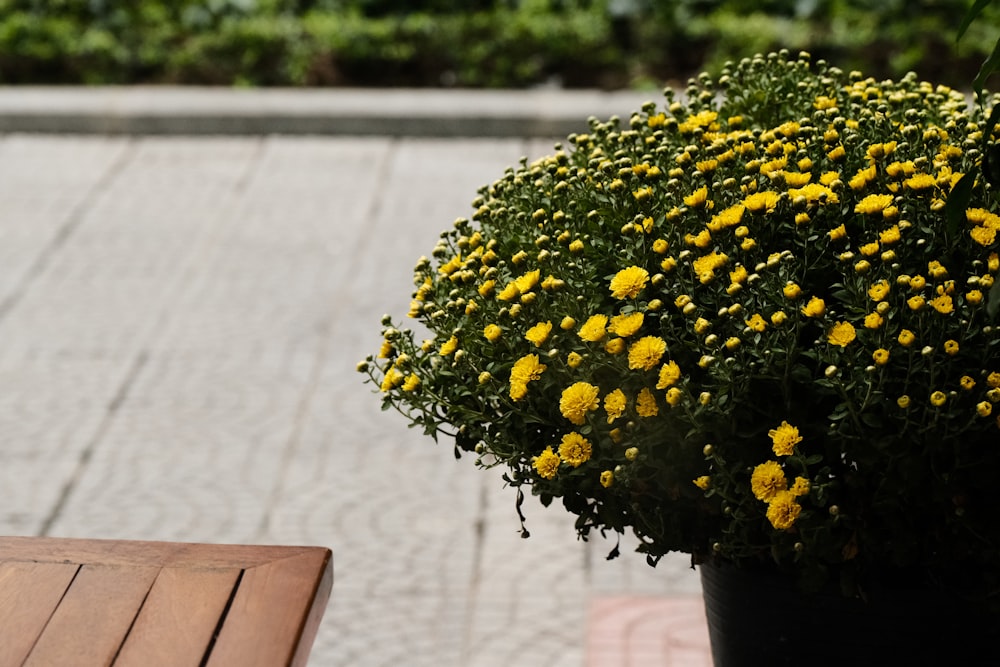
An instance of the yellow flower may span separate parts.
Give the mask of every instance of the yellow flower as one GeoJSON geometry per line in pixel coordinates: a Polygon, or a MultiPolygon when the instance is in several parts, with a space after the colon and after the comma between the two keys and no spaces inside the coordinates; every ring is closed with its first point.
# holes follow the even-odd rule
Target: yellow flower
{"type": "Polygon", "coordinates": [[[675,387],[672,387],[666,391],[666,400],[668,404],[672,407],[677,406],[680,402],[683,396],[683,394],[679,388],[675,387]]]}
{"type": "Polygon", "coordinates": [[[405,380],[405,376],[394,367],[391,367],[385,374],[381,383],[380,386],[381,391],[386,392],[402,384],[405,380]]]}
{"type": "Polygon", "coordinates": [[[503,301],[511,301],[520,296],[520,293],[515,282],[511,282],[506,285],[496,298],[503,301]]]}
{"type": "Polygon", "coordinates": [[[945,342],[943,346],[945,351],[948,355],[952,356],[956,355],[959,351],[959,343],[954,340],[950,339],[945,342]]]}
{"type": "Polygon", "coordinates": [[[529,328],[525,335],[526,339],[537,347],[543,345],[550,335],[553,325],[550,320],[545,322],[540,322],[529,328]]]}
{"type": "Polygon", "coordinates": [[[586,420],[587,413],[598,408],[598,395],[599,391],[597,387],[586,382],[578,382],[565,389],[562,393],[560,401],[560,410],[562,415],[572,423],[578,425],[583,425],[586,420]]]}
{"type": "Polygon", "coordinates": [[[900,408],[905,409],[909,407],[910,403],[910,397],[907,395],[901,395],[897,400],[897,404],[900,408]]]}
{"type": "Polygon", "coordinates": [[[870,257],[880,251],[880,246],[878,242],[874,242],[862,245],[859,249],[862,255],[870,257]]]}
{"type": "Polygon", "coordinates": [[[976,381],[971,377],[965,374],[960,380],[960,385],[963,390],[969,391],[973,389],[976,385],[976,381]]]}
{"type": "Polygon", "coordinates": [[[766,502],[772,500],[776,494],[787,489],[787,479],[780,465],[775,461],[767,461],[754,468],[751,477],[751,490],[756,498],[766,502]]]}
{"type": "Polygon", "coordinates": [[[496,284],[495,280],[487,280],[478,287],[477,291],[481,297],[486,297],[493,293],[496,284]]]}
{"type": "Polygon", "coordinates": [[[625,351],[626,347],[626,341],[621,338],[616,338],[608,341],[604,344],[604,349],[608,354],[617,355],[625,351]]]}
{"type": "Polygon", "coordinates": [[[570,352],[567,356],[567,365],[571,368],[576,368],[583,362],[583,357],[579,354],[575,352],[570,352]]]}
{"type": "Polygon", "coordinates": [[[920,191],[934,187],[937,183],[936,179],[933,175],[920,173],[912,176],[903,182],[904,187],[916,191],[920,191]]]}
{"type": "Polygon", "coordinates": [[[665,389],[674,385],[681,378],[681,371],[676,361],[670,360],[661,367],[656,388],[659,389],[665,389]]]}
{"type": "Polygon", "coordinates": [[[789,491],[781,491],[774,496],[768,505],[766,516],[774,528],[780,530],[787,530],[793,527],[794,524],[801,512],[801,506],[795,499],[795,495],[789,491]]]}
{"type": "Polygon", "coordinates": [[[694,485],[700,489],[704,491],[708,490],[711,480],[710,476],[704,475],[692,480],[694,485]]]}
{"type": "Polygon", "coordinates": [[[606,334],[606,327],[608,323],[608,316],[601,314],[592,315],[583,325],[577,335],[582,339],[589,342],[598,342],[604,338],[606,334]]]}
{"type": "Polygon", "coordinates": [[[643,387],[638,394],[636,401],[636,412],[641,417],[653,417],[658,415],[659,409],[655,396],[651,390],[647,387],[643,387]]]}
{"type": "Polygon", "coordinates": [[[827,339],[830,344],[842,347],[845,347],[856,339],[856,331],[854,326],[850,322],[842,321],[833,325],[827,335],[827,339]]]}
{"type": "Polygon", "coordinates": [[[742,204],[737,204],[726,209],[714,215],[711,220],[706,226],[711,232],[716,232],[722,229],[738,225],[741,221],[745,208],[742,204]]]}
{"type": "Polygon", "coordinates": [[[531,381],[539,379],[547,367],[539,362],[539,357],[533,353],[522,357],[515,362],[512,368],[510,376],[510,387],[509,392],[512,399],[517,401],[523,398],[527,392],[527,383],[531,381]]]}
{"type": "Polygon", "coordinates": [[[981,303],[983,298],[983,293],[979,290],[971,290],[965,294],[965,298],[967,302],[973,305],[977,305],[981,303]]]}
{"type": "Polygon", "coordinates": [[[872,357],[875,364],[879,366],[887,365],[890,355],[889,351],[883,348],[878,348],[873,352],[872,357]]]}
{"type": "Polygon", "coordinates": [[[628,314],[624,314],[612,317],[607,330],[608,331],[622,337],[628,337],[636,333],[642,326],[644,319],[643,313],[638,312],[628,314]]]}
{"type": "Polygon", "coordinates": [[[826,307],[823,299],[814,296],[809,301],[802,309],[803,314],[809,317],[820,317],[825,313],[826,307]]]}
{"type": "Polygon", "coordinates": [[[890,284],[885,280],[881,280],[870,287],[868,291],[868,296],[874,301],[882,301],[888,294],[890,290],[890,284]]]}
{"type": "Polygon", "coordinates": [[[788,490],[796,497],[804,496],[809,493],[811,486],[809,480],[803,477],[797,476],[794,480],[792,487],[788,490]]]}
{"type": "Polygon", "coordinates": [[[579,239],[575,239],[569,244],[568,248],[572,254],[577,254],[581,253],[584,249],[584,245],[583,241],[579,239]]]}
{"type": "Polygon", "coordinates": [[[700,208],[704,206],[707,200],[708,194],[708,186],[703,186],[683,199],[685,205],[694,208],[700,208]]]}
{"type": "Polygon", "coordinates": [[[646,336],[635,342],[629,349],[628,356],[629,368],[635,370],[650,370],[656,366],[660,361],[666,349],[666,342],[661,338],[653,336],[646,336]]]}
{"type": "Polygon", "coordinates": [[[788,282],[783,289],[783,293],[785,297],[791,300],[797,299],[801,294],[801,288],[796,284],[792,282],[788,282]]]}
{"type": "Polygon", "coordinates": [[[608,424],[613,423],[615,419],[621,417],[625,410],[626,406],[626,397],[620,388],[615,390],[606,395],[604,399],[604,407],[608,416],[607,420],[608,424]]]}
{"type": "Polygon", "coordinates": [[[990,373],[987,377],[987,384],[992,388],[996,388],[1000,387],[1000,372],[995,371],[990,373]]]}
{"type": "Polygon", "coordinates": [[[559,456],[554,452],[551,446],[545,449],[541,454],[533,459],[532,466],[540,476],[546,479],[554,479],[561,461],[559,456]]]}
{"type": "Polygon", "coordinates": [[[877,312],[873,312],[866,315],[864,322],[864,326],[869,329],[877,329],[882,326],[883,322],[882,316],[877,312]]]}
{"type": "Polygon", "coordinates": [[[388,340],[383,340],[378,354],[378,358],[387,359],[391,357],[394,353],[394,349],[392,343],[388,340]]]}
{"type": "Polygon", "coordinates": [[[418,376],[414,374],[409,374],[403,383],[402,388],[405,391],[412,392],[419,388],[421,384],[421,380],[418,376]]]}
{"type": "Polygon", "coordinates": [[[879,238],[880,243],[887,245],[891,245],[898,242],[901,238],[901,234],[898,225],[893,225],[893,226],[881,232],[879,238]]]}
{"type": "Polygon", "coordinates": [[[947,398],[945,393],[940,391],[936,391],[931,394],[930,399],[931,404],[936,407],[939,407],[945,404],[947,398]]]}
{"type": "Polygon", "coordinates": [[[735,284],[741,284],[745,282],[749,276],[747,269],[743,265],[738,265],[729,273],[731,282],[735,284]]]}
{"type": "Polygon", "coordinates": [[[604,488],[608,488],[613,485],[614,481],[614,473],[610,470],[606,470],[601,473],[600,478],[600,483],[604,488]]]}
{"type": "Polygon", "coordinates": [[[921,295],[916,295],[907,300],[907,304],[910,309],[914,311],[920,310],[925,304],[925,300],[921,295]]]}
{"type": "Polygon", "coordinates": [[[501,327],[495,324],[488,324],[484,329],[483,334],[486,339],[491,342],[494,342],[500,338],[502,334],[502,330],[501,327]]]}
{"type": "Polygon", "coordinates": [[[540,278],[540,270],[537,269],[526,273],[514,279],[514,283],[519,293],[523,294],[531,290],[538,285],[540,278]]]}
{"type": "Polygon", "coordinates": [[[754,213],[769,212],[773,211],[778,203],[779,197],[777,193],[770,191],[763,191],[749,195],[744,201],[744,205],[746,209],[754,213]]]}
{"type": "Polygon", "coordinates": [[[767,328],[767,323],[759,313],[756,313],[747,320],[745,320],[745,324],[753,331],[758,332],[762,332],[767,328]]]}
{"type": "Polygon", "coordinates": [[[558,452],[560,459],[575,468],[589,460],[592,453],[592,447],[590,442],[583,436],[576,432],[572,432],[563,436],[558,452]]]}
{"type": "Polygon", "coordinates": [[[782,325],[787,319],[787,313],[781,310],[778,310],[773,313],[770,318],[771,323],[776,326],[782,325]]]}
{"type": "Polygon", "coordinates": [[[570,316],[566,316],[561,319],[560,325],[560,329],[567,331],[572,330],[576,325],[576,320],[570,316]]]}
{"type": "Polygon", "coordinates": [[[942,314],[950,314],[953,310],[953,301],[951,296],[945,293],[931,300],[929,303],[936,311],[942,314]]]}
{"type": "Polygon", "coordinates": [[[636,266],[632,266],[627,268],[620,270],[610,282],[610,289],[613,297],[619,299],[624,299],[635,298],[648,282],[649,276],[648,272],[643,268],[636,266]]]}
{"type": "Polygon", "coordinates": [[[798,428],[787,423],[787,421],[783,421],[779,427],[769,430],[768,434],[772,441],[772,448],[775,454],[779,456],[784,456],[791,455],[794,450],[794,445],[802,441],[798,428]]]}
{"type": "Polygon", "coordinates": [[[458,348],[459,342],[456,336],[451,336],[448,340],[441,345],[439,352],[442,356],[447,356],[451,354],[458,348]]]}
{"type": "Polygon", "coordinates": [[[653,251],[658,254],[665,254],[669,248],[669,245],[667,241],[661,238],[662,239],[656,239],[653,244],[653,251]]]}
{"type": "Polygon", "coordinates": [[[890,194],[871,194],[862,199],[855,207],[854,212],[864,214],[881,214],[884,209],[891,205],[894,197],[890,194]]]}
{"type": "Polygon", "coordinates": [[[721,253],[713,252],[695,259],[692,265],[694,270],[702,284],[710,282],[715,276],[715,270],[725,266],[729,257],[721,253]]]}
{"type": "Polygon", "coordinates": [[[992,404],[987,401],[983,401],[978,403],[976,407],[977,413],[982,417],[986,417],[990,415],[992,411],[992,404]]]}

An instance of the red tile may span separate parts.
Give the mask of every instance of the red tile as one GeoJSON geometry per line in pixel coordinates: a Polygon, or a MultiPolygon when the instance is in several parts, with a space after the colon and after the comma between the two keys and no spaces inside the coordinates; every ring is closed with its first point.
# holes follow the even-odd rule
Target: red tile
{"type": "Polygon", "coordinates": [[[608,596],[591,599],[588,610],[586,667],[712,667],[703,602],[701,596],[688,596],[670,597],[608,596]]]}

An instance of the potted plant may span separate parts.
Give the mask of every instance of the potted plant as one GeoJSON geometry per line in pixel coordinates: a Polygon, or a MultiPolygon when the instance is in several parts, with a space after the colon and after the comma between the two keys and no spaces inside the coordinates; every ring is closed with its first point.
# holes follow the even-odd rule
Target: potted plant
{"type": "MultiPolygon", "coordinates": [[[[670,551],[686,551],[701,568],[707,598],[744,595],[721,606],[759,621],[749,640],[800,660],[783,586],[805,600],[811,614],[830,602],[824,587],[833,587],[855,616],[896,591],[918,591],[891,612],[917,632],[909,641],[926,658],[926,628],[910,615],[918,600],[948,611],[925,626],[980,638],[998,633],[989,608],[1000,587],[1000,332],[995,321],[1000,221],[997,192],[980,174],[987,121],[961,94],[908,77],[883,82],[783,53],[752,58],[692,81],[680,100],[668,89],[663,107],[650,103],[627,119],[591,120],[589,133],[572,135],[549,156],[512,168],[475,198],[472,220],[459,219],[417,265],[411,316],[425,329],[426,337],[385,318],[382,349],[358,367],[382,391],[383,406],[397,408],[429,436],[448,435],[481,466],[504,466],[509,485],[530,488],[546,505],[557,497],[576,518],[579,534],[633,531],[651,565],[670,551]],[[764,612],[767,599],[781,600],[777,611],[764,612]],[[744,581],[772,588],[744,591],[744,581]]],[[[738,631],[710,606],[708,610],[718,664],[738,664],[720,641],[738,631]]],[[[880,628],[863,640],[891,646],[895,630],[880,628]]],[[[819,633],[842,641],[825,616],[819,633]]],[[[813,630],[800,637],[813,646],[820,639],[813,630]]]]}

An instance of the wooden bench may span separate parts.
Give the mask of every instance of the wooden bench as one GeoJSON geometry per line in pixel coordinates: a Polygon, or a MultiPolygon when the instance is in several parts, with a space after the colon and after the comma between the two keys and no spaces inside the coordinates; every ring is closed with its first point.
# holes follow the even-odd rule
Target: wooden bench
{"type": "Polygon", "coordinates": [[[246,546],[20,537],[0,537],[0,667],[27,666],[76,667],[106,666],[171,667],[203,666],[262,667],[305,665],[332,588],[331,550],[318,547],[246,546]]]}

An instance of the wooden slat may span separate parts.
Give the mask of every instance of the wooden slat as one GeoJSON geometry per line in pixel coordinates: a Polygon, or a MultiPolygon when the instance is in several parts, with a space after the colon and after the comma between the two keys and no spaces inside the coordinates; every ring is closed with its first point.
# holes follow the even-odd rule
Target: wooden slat
{"type": "Polygon", "coordinates": [[[208,663],[208,667],[275,667],[281,665],[301,666],[305,664],[322,612],[328,601],[332,584],[331,552],[326,549],[313,549],[305,553],[253,568],[245,572],[208,663]]]}
{"type": "Polygon", "coordinates": [[[79,567],[75,564],[69,564],[17,562],[13,563],[0,563],[0,666],[21,665],[39,637],[70,584],[79,567]]]}
{"type": "Polygon", "coordinates": [[[158,568],[154,567],[85,564],[81,568],[24,664],[28,666],[62,666],[99,667],[111,664],[158,572],[158,568]]]}
{"type": "Polygon", "coordinates": [[[208,570],[168,568],[161,570],[115,663],[115,667],[197,667],[201,664],[216,628],[240,574],[240,569],[214,569],[208,570]]]}
{"type": "Polygon", "coordinates": [[[312,551],[319,547],[224,545],[166,542],[97,540],[60,538],[0,537],[0,561],[102,563],[110,565],[147,565],[165,567],[201,567],[206,568],[227,567],[248,568],[312,551]]]}

